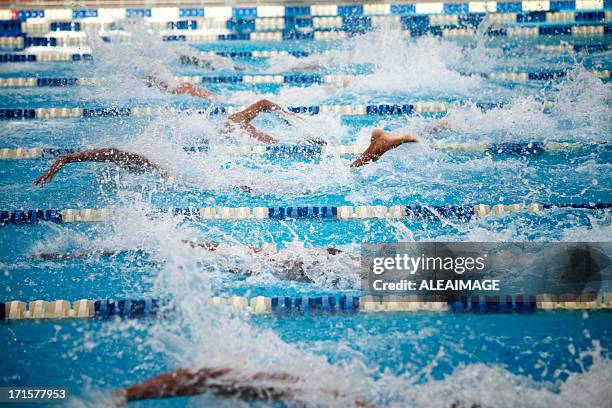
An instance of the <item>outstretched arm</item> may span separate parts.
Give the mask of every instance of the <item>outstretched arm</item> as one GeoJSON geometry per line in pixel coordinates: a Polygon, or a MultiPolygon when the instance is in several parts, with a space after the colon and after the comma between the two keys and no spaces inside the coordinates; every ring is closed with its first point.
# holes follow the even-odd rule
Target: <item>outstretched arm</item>
{"type": "MultiPolygon", "coordinates": [[[[230,377],[233,371],[228,368],[205,368],[197,371],[179,370],[159,375],[136,385],[118,390],[112,394],[117,403],[125,403],[131,401],[196,395],[206,393],[210,393],[222,397],[236,397],[244,400],[279,401],[286,401],[294,395],[295,390],[290,385],[300,382],[300,378],[288,373],[270,373],[260,372],[250,376],[250,384],[245,377],[239,380],[230,377]],[[265,382],[269,384],[254,384],[257,382],[265,382]]],[[[361,400],[354,400],[354,406],[361,407],[374,408],[374,406],[361,400]]],[[[338,398],[340,394],[336,391],[332,391],[333,398],[338,398]]]]}
{"type": "Polygon", "coordinates": [[[170,93],[179,95],[184,94],[208,100],[218,100],[218,95],[204,88],[198,87],[186,82],[180,84],[174,88],[169,89],[170,93]]]}
{"type": "MultiPolygon", "coordinates": [[[[119,402],[125,402],[141,400],[197,395],[209,392],[218,396],[227,397],[237,397],[242,399],[251,400],[255,399],[267,401],[278,401],[291,396],[290,390],[286,388],[278,388],[271,385],[255,385],[225,377],[233,370],[225,368],[214,369],[205,368],[197,371],[179,370],[162,374],[136,385],[118,390],[112,396],[119,402]]],[[[275,381],[281,383],[292,383],[297,382],[297,378],[288,374],[276,374],[258,373],[251,377],[253,381],[275,381]]]]}
{"type": "Polygon", "coordinates": [[[403,134],[403,135],[386,132],[380,129],[374,129],[371,134],[371,140],[370,144],[360,157],[351,164],[351,167],[359,167],[372,162],[376,161],[384,154],[388,151],[397,147],[405,143],[411,143],[419,141],[415,137],[409,134],[403,134]]]}
{"type": "MultiPolygon", "coordinates": [[[[267,144],[273,144],[277,142],[274,138],[266,133],[259,130],[250,123],[261,113],[264,112],[275,112],[285,117],[291,117],[300,118],[297,115],[284,109],[280,106],[266,99],[263,99],[258,101],[241,111],[234,114],[229,117],[226,127],[231,129],[231,125],[237,125],[255,139],[267,144]]],[[[286,118],[283,119],[289,124],[286,118]]]]}
{"type": "Polygon", "coordinates": [[[75,260],[82,259],[94,256],[107,257],[113,256],[118,254],[123,251],[94,250],[83,250],[69,253],[57,252],[43,252],[30,254],[27,258],[31,259],[54,260],[75,260]]]}
{"type": "Polygon", "coordinates": [[[58,171],[68,163],[77,162],[111,162],[132,171],[145,172],[158,172],[163,178],[168,178],[168,173],[159,166],[143,156],[138,154],[123,151],[113,148],[105,148],[72,153],[64,155],[57,159],[50,169],[38,178],[33,184],[43,187],[50,182],[58,171]]]}

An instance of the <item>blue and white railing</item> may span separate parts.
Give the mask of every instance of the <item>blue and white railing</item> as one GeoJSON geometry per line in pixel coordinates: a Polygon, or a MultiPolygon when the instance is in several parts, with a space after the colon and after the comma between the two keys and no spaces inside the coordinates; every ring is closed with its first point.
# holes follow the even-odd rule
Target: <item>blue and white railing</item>
{"type": "MultiPolygon", "coordinates": [[[[74,62],[89,61],[93,60],[93,56],[88,53],[67,53],[57,52],[29,53],[25,53],[13,54],[0,54],[0,63],[19,63],[42,62],[53,62],[57,61],[66,62],[74,62]]],[[[545,53],[592,53],[603,52],[612,49],[612,45],[608,44],[574,44],[563,43],[556,45],[536,45],[535,50],[545,53]]],[[[257,51],[221,51],[217,52],[211,51],[201,53],[213,56],[219,56],[231,58],[269,58],[275,56],[289,55],[300,58],[312,55],[306,51],[288,51],[266,50],[259,50],[257,51]]]]}
{"type": "MultiPolygon", "coordinates": [[[[364,76],[362,75],[332,75],[305,73],[286,73],[284,74],[235,74],[218,76],[178,76],[174,78],[178,82],[200,84],[274,84],[297,85],[328,84],[341,84],[346,81],[351,81],[364,76]]],[[[98,85],[103,81],[99,78],[55,77],[46,78],[42,77],[0,77],[0,88],[13,87],[58,87],[98,85]]],[[[477,75],[485,78],[499,81],[518,82],[550,80],[564,78],[569,75],[569,71],[565,70],[547,70],[549,71],[518,72],[462,73],[462,75],[470,76],[477,75]]],[[[591,72],[596,76],[602,78],[610,78],[611,70],[595,70],[591,72]]]]}
{"type": "MultiPolygon", "coordinates": [[[[209,305],[230,313],[290,315],[316,315],[388,312],[443,312],[466,313],[532,313],[537,311],[570,310],[608,310],[612,308],[612,294],[604,293],[595,293],[583,295],[561,294],[517,295],[513,296],[505,295],[486,296],[480,295],[448,297],[440,296],[368,296],[341,295],[337,296],[291,297],[281,296],[271,297],[259,296],[251,298],[233,296],[228,298],[211,297],[207,300],[209,305]]],[[[169,316],[176,311],[170,301],[146,298],[121,300],[105,299],[96,300],[82,299],[71,303],[65,300],[46,301],[36,300],[27,303],[20,301],[0,302],[0,320],[18,320],[84,318],[106,319],[115,318],[139,318],[169,316]]]]}
{"type": "MultiPolygon", "coordinates": [[[[72,108],[64,107],[42,108],[0,108],[0,120],[26,120],[56,118],[86,118],[144,116],[159,115],[169,112],[181,112],[189,114],[233,114],[246,107],[232,107],[214,106],[207,109],[178,108],[166,107],[135,107],[127,108],[110,107],[72,108]]],[[[331,113],[344,115],[361,116],[367,115],[372,116],[396,116],[426,113],[446,113],[454,104],[443,102],[423,101],[405,104],[351,105],[320,105],[287,107],[286,109],[295,113],[313,115],[331,113]]],[[[498,108],[504,106],[503,102],[497,103],[479,102],[474,105],[483,110],[498,108]]],[[[554,104],[546,100],[542,105],[543,109],[550,109],[554,104]]]]}
{"type": "Polygon", "coordinates": [[[413,4],[315,5],[304,7],[264,6],[253,7],[147,8],[90,9],[86,10],[57,9],[37,10],[0,10],[0,37],[19,37],[67,32],[81,32],[89,27],[108,31],[118,27],[116,22],[123,20],[141,20],[150,27],[160,29],[166,40],[173,41],[335,39],[363,32],[380,25],[394,26],[405,30],[412,37],[427,34],[452,37],[473,35],[475,27],[487,16],[493,27],[489,31],[490,35],[524,36],[529,35],[603,35],[611,33],[612,7],[610,0],[538,1],[512,2],[481,1],[461,3],[430,2],[413,4]]]}
{"type": "MultiPolygon", "coordinates": [[[[346,145],[292,144],[275,144],[273,145],[245,145],[241,146],[221,145],[184,146],[184,150],[189,153],[212,153],[246,155],[255,155],[276,158],[315,158],[332,155],[357,155],[362,153],[368,145],[361,144],[346,145]]],[[[465,153],[486,153],[494,155],[507,155],[536,156],[548,153],[565,152],[580,149],[611,146],[606,142],[591,141],[573,142],[556,141],[510,142],[495,143],[485,142],[447,142],[441,141],[429,143],[427,147],[441,151],[465,153]]],[[[5,148],[0,150],[0,160],[12,160],[54,158],[79,151],[79,149],[69,148],[5,148]]]]}
{"type": "MultiPolygon", "coordinates": [[[[182,217],[188,220],[198,221],[207,220],[249,220],[253,221],[272,220],[353,220],[376,219],[399,219],[403,218],[431,220],[446,220],[450,219],[462,222],[468,222],[474,218],[480,218],[488,216],[498,216],[518,212],[526,212],[537,214],[551,209],[598,210],[610,210],[612,203],[578,203],[532,204],[518,203],[516,204],[498,204],[491,206],[483,204],[471,205],[395,205],[390,207],[379,205],[345,206],[303,206],[281,207],[218,207],[157,209],[148,215],[152,217],[165,214],[182,217]]],[[[122,209],[108,208],[104,209],[60,209],[4,210],[0,211],[0,225],[14,225],[37,224],[42,222],[65,223],[107,221],[125,213],[122,209]]]]}

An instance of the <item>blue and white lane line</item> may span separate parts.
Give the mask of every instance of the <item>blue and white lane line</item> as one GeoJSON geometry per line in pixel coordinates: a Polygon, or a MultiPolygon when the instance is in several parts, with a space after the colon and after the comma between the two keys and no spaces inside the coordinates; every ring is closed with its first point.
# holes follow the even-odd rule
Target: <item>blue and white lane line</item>
{"type": "MultiPolygon", "coordinates": [[[[231,221],[240,220],[256,221],[269,220],[317,220],[321,221],[332,220],[398,219],[402,218],[432,220],[455,220],[459,222],[468,222],[473,219],[519,212],[527,212],[539,216],[543,211],[552,209],[595,210],[607,211],[612,207],[612,203],[600,202],[598,203],[554,203],[542,204],[536,203],[496,204],[491,206],[486,204],[468,205],[394,205],[389,207],[380,205],[342,206],[300,206],[278,207],[246,207],[161,208],[151,211],[147,216],[154,217],[167,214],[194,221],[219,220],[231,221]]],[[[62,223],[101,222],[120,217],[127,212],[121,208],[85,209],[69,209],[58,209],[0,210],[0,225],[33,225],[45,222],[62,223]]]]}
{"type": "MultiPolygon", "coordinates": [[[[230,106],[226,107],[210,105],[207,109],[164,107],[80,107],[22,108],[0,108],[0,120],[27,120],[57,118],[88,118],[111,117],[146,116],[159,115],[168,112],[182,112],[190,114],[233,114],[245,108],[230,106]]],[[[409,115],[421,113],[444,113],[458,104],[438,101],[420,101],[406,104],[348,105],[320,105],[287,107],[286,109],[295,113],[314,115],[322,113],[332,113],[355,116],[385,116],[389,115],[394,116],[409,115]]],[[[486,110],[503,107],[505,102],[478,102],[474,105],[481,110],[486,110]]],[[[543,109],[550,109],[554,103],[545,100],[542,104],[543,109]]]]}
{"type": "MultiPolygon", "coordinates": [[[[53,52],[37,53],[24,49],[22,53],[8,54],[0,54],[0,63],[19,63],[42,62],[74,62],[89,61],[93,60],[93,55],[86,53],[81,54],[53,52]]],[[[547,53],[592,53],[603,52],[612,49],[612,45],[606,44],[571,44],[563,43],[556,45],[537,45],[535,49],[540,52],[547,53]]],[[[244,51],[200,52],[203,54],[232,58],[269,58],[275,56],[290,55],[294,57],[300,58],[309,56],[311,53],[304,51],[287,51],[265,50],[259,50],[257,51],[244,51]]],[[[514,47],[503,50],[511,50],[517,47],[514,47]]]]}
{"type": "MultiPolygon", "coordinates": [[[[246,145],[242,146],[220,145],[185,146],[184,150],[189,153],[210,153],[263,156],[274,158],[302,158],[311,159],[331,155],[357,155],[363,152],[367,145],[321,145],[299,144],[277,144],[273,145],[246,145]]],[[[436,150],[461,153],[485,153],[496,155],[538,156],[543,154],[611,146],[606,142],[601,142],[590,140],[578,142],[548,141],[490,143],[486,142],[432,142],[426,146],[436,150]]],[[[71,148],[2,148],[0,152],[0,160],[10,160],[54,158],[82,150],[71,148]]]]}
{"type": "MultiPolygon", "coordinates": [[[[440,295],[427,297],[418,295],[408,296],[356,296],[352,295],[287,297],[283,296],[270,297],[260,296],[250,298],[235,296],[227,298],[212,297],[207,300],[210,305],[231,313],[272,314],[281,316],[310,314],[314,315],[367,313],[378,312],[443,312],[466,313],[532,313],[538,311],[569,310],[595,310],[612,308],[612,293],[594,293],[586,295],[577,296],[570,294],[507,295],[485,296],[481,295],[446,297],[440,295]]],[[[66,300],[47,301],[43,300],[35,300],[28,303],[17,301],[0,302],[0,320],[19,320],[81,318],[109,319],[114,318],[139,318],[164,316],[171,316],[174,311],[170,300],[162,300],[147,298],[121,300],[105,299],[94,300],[82,299],[71,303],[66,300]]]]}
{"type": "MultiPolygon", "coordinates": [[[[340,84],[346,81],[350,81],[365,77],[368,75],[344,75],[301,73],[280,73],[278,74],[243,74],[195,76],[176,76],[175,81],[197,84],[277,84],[300,85],[327,84],[340,84]]],[[[47,87],[66,87],[99,85],[103,80],[99,78],[57,77],[0,77],[0,88],[47,87]]],[[[487,79],[513,82],[544,81],[566,78],[571,72],[567,70],[547,70],[543,71],[523,72],[494,72],[486,73],[462,72],[461,75],[470,76],[479,76],[487,79]]],[[[595,70],[591,73],[600,78],[611,78],[611,70],[595,70]]]]}

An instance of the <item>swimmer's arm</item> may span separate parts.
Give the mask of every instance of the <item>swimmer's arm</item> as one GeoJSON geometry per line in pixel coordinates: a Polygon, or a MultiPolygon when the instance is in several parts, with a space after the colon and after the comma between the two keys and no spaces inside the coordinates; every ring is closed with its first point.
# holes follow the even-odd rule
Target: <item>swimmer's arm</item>
{"type": "Polygon", "coordinates": [[[49,252],[33,253],[28,256],[29,259],[56,260],[72,260],[83,259],[92,256],[108,257],[113,256],[118,254],[123,251],[92,250],[83,250],[69,253],[55,252],[49,252]]]}
{"type": "Polygon", "coordinates": [[[114,148],[88,150],[64,155],[57,159],[50,169],[38,178],[33,184],[43,186],[51,182],[56,173],[67,164],[74,162],[111,162],[132,171],[154,171],[159,173],[162,177],[167,178],[168,176],[167,172],[161,169],[159,165],[155,164],[145,157],[139,154],[122,151],[114,148]]]}
{"type": "Polygon", "coordinates": [[[435,123],[429,130],[430,133],[436,133],[445,130],[451,129],[452,127],[448,118],[442,118],[442,119],[435,123]]]}
{"type": "MultiPolygon", "coordinates": [[[[247,400],[257,399],[267,401],[278,401],[291,396],[289,389],[280,389],[273,386],[257,386],[221,378],[232,371],[228,369],[204,369],[193,371],[183,369],[163,374],[145,381],[139,384],[121,389],[113,393],[115,400],[119,403],[148,399],[166,398],[184,396],[192,396],[209,392],[218,396],[227,397],[236,397],[247,400]],[[219,378],[219,382],[214,380],[219,378]]],[[[288,374],[274,374],[258,373],[253,376],[253,380],[273,380],[287,382],[296,382],[296,378],[288,374]]]]}
{"type": "MultiPolygon", "coordinates": [[[[205,249],[212,252],[216,251],[218,249],[219,245],[218,243],[208,242],[198,242],[187,240],[182,240],[181,242],[183,243],[191,246],[191,248],[200,248],[205,249]]],[[[262,248],[253,246],[248,246],[249,250],[254,253],[262,252],[262,248]]]]}
{"type": "Polygon", "coordinates": [[[189,83],[185,82],[180,84],[176,87],[169,90],[170,93],[179,95],[184,94],[208,100],[219,100],[219,95],[200,87],[197,87],[189,83]]]}
{"type": "Polygon", "coordinates": [[[190,396],[200,394],[207,391],[206,382],[210,377],[207,370],[202,370],[194,372],[189,370],[177,370],[177,371],[165,373],[147,380],[141,383],[115,391],[112,396],[119,402],[125,402],[149,399],[167,398],[181,396],[190,396]]]}

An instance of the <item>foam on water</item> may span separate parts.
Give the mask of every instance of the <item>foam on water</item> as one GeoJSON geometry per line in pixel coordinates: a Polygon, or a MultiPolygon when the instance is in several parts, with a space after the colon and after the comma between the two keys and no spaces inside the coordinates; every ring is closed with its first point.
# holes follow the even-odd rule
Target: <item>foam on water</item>
{"type": "MultiPolygon", "coordinates": [[[[135,234],[149,237],[141,243],[155,249],[159,258],[166,261],[153,278],[154,292],[174,297],[178,318],[156,321],[152,326],[125,321],[122,328],[113,325],[106,334],[98,333],[92,347],[103,343],[104,337],[124,333],[135,327],[146,331],[145,342],[154,352],[166,356],[168,366],[180,368],[233,367],[238,381],[249,381],[249,377],[257,372],[290,373],[300,378],[289,386],[294,392],[289,404],[312,406],[347,406],[358,400],[365,400],[381,406],[448,407],[454,404],[508,407],[530,405],[543,407],[571,401],[573,407],[605,406],[611,397],[609,388],[611,361],[597,340],[593,340],[592,347],[577,354],[578,371],[564,369],[553,375],[554,381],[536,381],[503,367],[478,363],[458,366],[442,378],[432,373],[438,365],[448,364],[447,360],[457,351],[450,338],[444,338],[440,347],[427,365],[406,363],[398,372],[391,370],[378,371],[376,364],[371,364],[368,351],[386,343],[397,344],[425,341],[427,337],[441,335],[439,325],[424,331],[384,337],[362,330],[351,334],[348,340],[341,343],[331,340],[326,343],[290,343],[283,340],[272,330],[260,327],[241,315],[228,315],[207,304],[206,300],[213,292],[215,274],[201,270],[202,253],[180,243],[180,239],[191,239],[201,232],[166,218],[154,223],[144,217],[138,218],[141,211],[129,214],[132,224],[118,223],[114,225],[118,236],[135,234]],[[332,349],[338,358],[331,364],[325,356],[325,349],[332,349]]],[[[108,403],[99,393],[93,391],[82,404],[108,403]]],[[[193,402],[216,401],[208,396],[193,402]]],[[[299,252],[304,248],[298,244],[289,249],[299,252]]],[[[260,384],[283,386],[272,382],[260,384]]]]}

